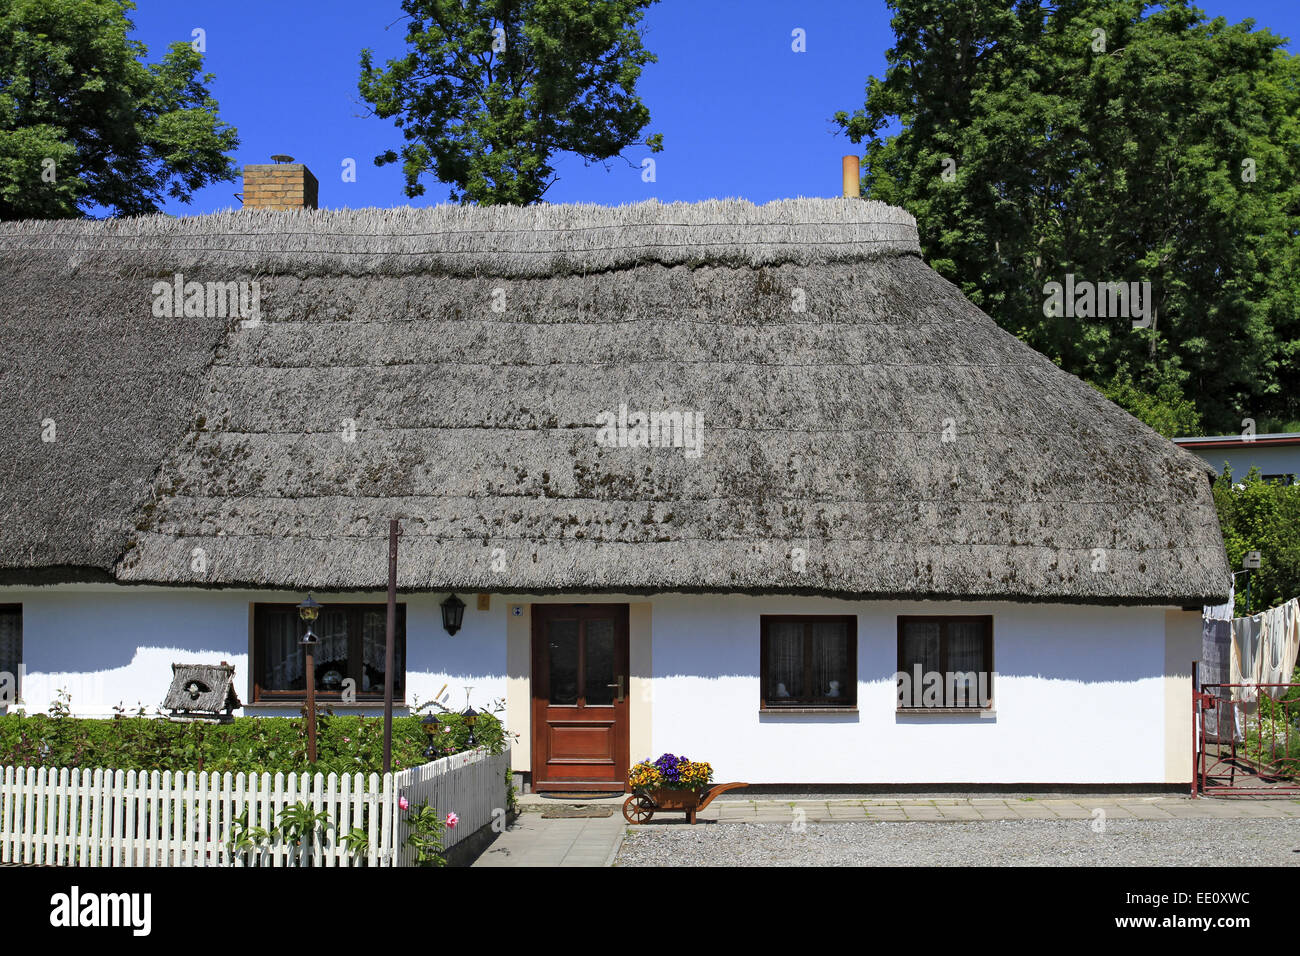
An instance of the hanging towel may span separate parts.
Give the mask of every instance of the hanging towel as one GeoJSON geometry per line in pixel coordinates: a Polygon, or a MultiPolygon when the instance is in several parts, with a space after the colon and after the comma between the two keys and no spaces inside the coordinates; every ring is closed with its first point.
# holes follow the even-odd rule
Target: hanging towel
{"type": "Polygon", "coordinates": [[[1203,606],[1202,625],[1202,666],[1200,672],[1200,684],[1225,684],[1229,682],[1228,654],[1224,650],[1224,641],[1231,647],[1230,632],[1233,618],[1234,594],[1230,591],[1227,602],[1219,606],[1203,606]]]}
{"type": "MultiPolygon", "coordinates": [[[[1288,684],[1294,672],[1300,647],[1300,599],[1293,598],[1285,603],[1253,616],[1233,619],[1231,632],[1230,683],[1234,685],[1232,698],[1240,704],[1234,708],[1236,733],[1241,740],[1244,716],[1256,712],[1260,692],[1275,698],[1287,692],[1287,687],[1271,686],[1288,684]]],[[[1203,646],[1206,639],[1203,631],[1203,646]]]]}
{"type": "Polygon", "coordinates": [[[1255,713],[1258,707],[1258,665],[1260,661],[1259,646],[1265,626],[1265,614],[1261,614],[1235,619],[1232,624],[1231,684],[1235,685],[1232,689],[1234,722],[1237,741],[1242,741],[1244,737],[1246,718],[1255,713]]]}
{"type": "Polygon", "coordinates": [[[1204,621],[1202,659],[1198,674],[1201,687],[1211,686],[1210,692],[1215,693],[1220,701],[1213,707],[1203,711],[1204,730],[1207,741],[1215,743],[1229,743],[1231,733],[1229,716],[1231,712],[1232,688],[1225,686],[1231,682],[1232,634],[1232,620],[1217,619],[1204,621]]]}
{"type": "Polygon", "coordinates": [[[1281,696],[1286,691],[1282,688],[1265,686],[1289,683],[1295,668],[1297,652],[1300,647],[1300,601],[1293,599],[1265,613],[1266,625],[1258,650],[1257,674],[1256,681],[1265,687],[1261,688],[1271,697],[1281,696]]]}
{"type": "Polygon", "coordinates": [[[1258,614],[1248,617],[1235,618],[1232,624],[1232,641],[1233,645],[1231,658],[1230,683],[1238,686],[1234,695],[1237,699],[1254,700],[1253,686],[1258,684],[1259,647],[1264,624],[1265,614],[1258,614]]]}

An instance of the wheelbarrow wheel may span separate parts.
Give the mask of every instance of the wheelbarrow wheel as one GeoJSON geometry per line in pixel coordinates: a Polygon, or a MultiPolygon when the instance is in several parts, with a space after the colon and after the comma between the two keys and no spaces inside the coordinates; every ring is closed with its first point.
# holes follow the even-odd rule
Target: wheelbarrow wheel
{"type": "Polygon", "coordinates": [[[640,824],[649,822],[655,813],[655,805],[646,794],[633,794],[627,798],[623,806],[623,815],[630,824],[640,824]]]}

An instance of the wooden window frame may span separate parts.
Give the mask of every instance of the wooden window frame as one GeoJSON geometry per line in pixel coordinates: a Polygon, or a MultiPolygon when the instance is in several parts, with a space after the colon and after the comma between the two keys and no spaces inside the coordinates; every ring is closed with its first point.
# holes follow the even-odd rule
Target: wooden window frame
{"type": "MultiPolygon", "coordinates": [[[[371,707],[384,701],[383,691],[360,691],[363,641],[362,616],[367,611],[386,610],[386,603],[349,603],[324,606],[324,611],[345,611],[348,616],[349,649],[347,678],[354,678],[358,683],[354,701],[343,703],[342,691],[316,690],[317,702],[344,707],[371,707]]],[[[300,636],[303,625],[299,618],[297,604],[259,602],[252,605],[251,621],[252,633],[252,703],[259,705],[296,705],[306,702],[306,690],[298,691],[271,690],[262,686],[261,681],[265,668],[265,644],[261,613],[265,611],[289,611],[298,623],[300,636]]],[[[398,602],[396,606],[395,627],[395,658],[401,660],[402,666],[394,672],[395,681],[400,674],[401,693],[394,696],[394,706],[404,706],[407,681],[406,655],[407,647],[406,635],[407,615],[405,602],[398,602]]]]}
{"type": "Polygon", "coordinates": [[[982,671],[988,672],[988,702],[986,706],[967,706],[961,707],[939,706],[895,706],[899,714],[944,714],[989,713],[994,710],[995,691],[994,686],[995,671],[994,660],[994,621],[992,615],[900,615],[897,620],[897,673],[909,673],[903,658],[903,646],[904,628],[907,623],[938,623],[940,627],[940,673],[949,674],[948,659],[948,623],[978,621],[985,624],[984,654],[986,667],[982,671]]]}
{"type": "MultiPolygon", "coordinates": [[[[19,670],[14,673],[15,684],[14,689],[15,703],[22,700],[22,671],[21,667],[24,655],[23,622],[23,603],[0,603],[0,613],[17,612],[19,620],[19,670]]],[[[0,699],[0,714],[5,713],[10,705],[0,699]]]]}
{"type": "MultiPolygon", "coordinates": [[[[760,712],[781,713],[849,713],[858,712],[858,632],[856,615],[790,615],[760,615],[760,712]],[[846,676],[847,694],[833,702],[830,698],[801,698],[795,702],[785,703],[786,699],[768,700],[765,692],[769,667],[769,637],[771,625],[775,623],[801,623],[806,625],[838,621],[846,624],[849,641],[849,657],[846,676]]],[[[804,681],[808,682],[812,664],[812,652],[810,636],[805,629],[804,638],[804,681]]]]}

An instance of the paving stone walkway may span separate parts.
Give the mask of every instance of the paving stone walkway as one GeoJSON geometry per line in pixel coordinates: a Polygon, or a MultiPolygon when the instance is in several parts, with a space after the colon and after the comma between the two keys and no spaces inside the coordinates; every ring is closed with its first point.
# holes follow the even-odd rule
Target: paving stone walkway
{"type": "Polygon", "coordinates": [[[1300,818],[1300,800],[1193,799],[1174,796],[1073,796],[1057,798],[971,798],[897,799],[855,798],[816,800],[718,800],[699,814],[699,819],[720,822],[789,822],[800,814],[805,822],[865,821],[896,822],[907,821],[1065,819],[1091,819],[1100,811],[1108,818],[1145,820],[1186,819],[1300,818]]]}
{"type": "Polygon", "coordinates": [[[525,808],[535,812],[521,812],[513,823],[471,864],[476,867],[606,867],[611,866],[622,844],[626,831],[626,823],[616,808],[616,816],[602,818],[556,819],[541,819],[541,806],[525,808]]]}
{"type": "MultiPolygon", "coordinates": [[[[1078,795],[1040,798],[992,797],[913,797],[754,798],[728,795],[715,801],[698,815],[701,823],[743,823],[924,822],[1006,820],[1089,820],[1098,818],[1098,810],[1109,820],[1264,819],[1300,819],[1300,799],[1229,799],[1170,796],[1078,795]]],[[[533,794],[520,796],[520,814],[507,831],[499,836],[472,865],[477,866],[612,866],[626,835],[627,827],[621,814],[622,798],[556,801],[533,794]],[[542,812],[550,807],[579,805],[606,807],[614,812],[606,818],[542,819],[542,812]]],[[[646,826],[686,826],[681,813],[659,815],[646,826]]]]}

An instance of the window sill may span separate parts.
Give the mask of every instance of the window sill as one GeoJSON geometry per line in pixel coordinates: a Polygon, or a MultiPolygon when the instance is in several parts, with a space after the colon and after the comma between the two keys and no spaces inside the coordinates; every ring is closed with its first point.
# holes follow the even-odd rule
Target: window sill
{"type": "Polygon", "coordinates": [[[854,714],[858,713],[857,705],[845,706],[813,706],[760,706],[759,714],[854,714]]]}
{"type": "Polygon", "coordinates": [[[991,717],[996,715],[996,710],[991,707],[987,708],[975,707],[937,707],[903,708],[896,708],[896,714],[904,716],[933,715],[974,715],[991,717]]]}

